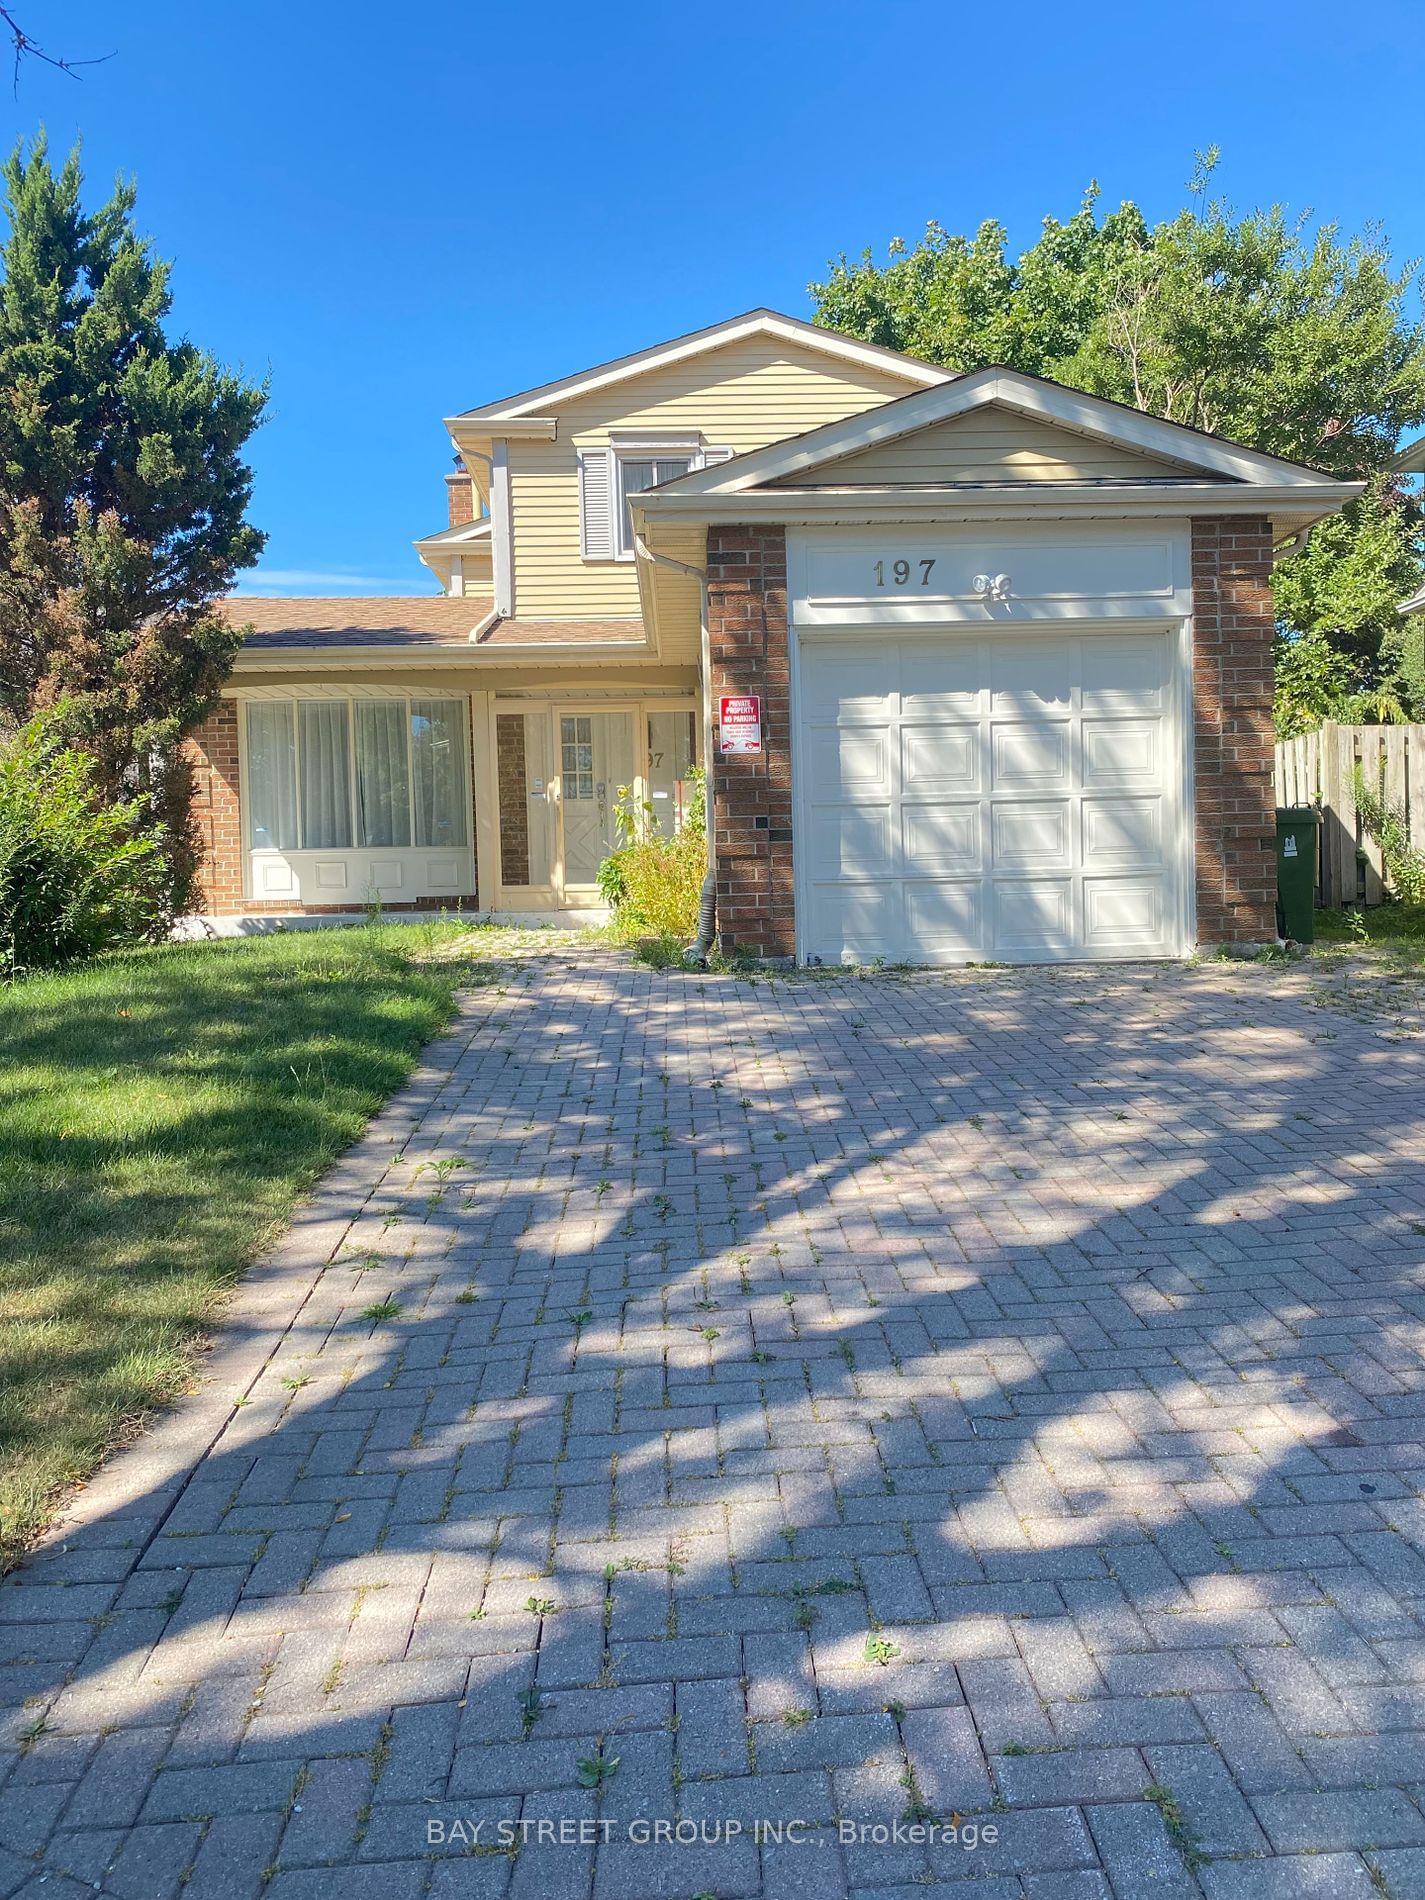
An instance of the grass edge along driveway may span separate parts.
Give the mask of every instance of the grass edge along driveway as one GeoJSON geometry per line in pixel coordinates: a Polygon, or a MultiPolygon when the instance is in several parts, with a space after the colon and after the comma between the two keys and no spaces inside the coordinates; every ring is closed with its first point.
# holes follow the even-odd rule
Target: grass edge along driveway
{"type": "Polygon", "coordinates": [[[447,959],[437,955],[463,938],[498,956],[514,934],[434,921],[431,925],[377,925],[152,948],[29,979],[0,991],[0,1571],[12,1565],[34,1541],[68,1489],[188,1384],[206,1332],[245,1265],[272,1239],[302,1195],[415,1067],[421,1048],[450,1020],[458,987],[496,975],[493,963],[478,973],[464,945],[447,959]]]}

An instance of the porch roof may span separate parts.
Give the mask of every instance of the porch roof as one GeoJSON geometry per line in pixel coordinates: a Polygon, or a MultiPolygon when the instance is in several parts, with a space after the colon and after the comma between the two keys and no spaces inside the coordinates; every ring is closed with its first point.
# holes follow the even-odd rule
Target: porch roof
{"type": "Polygon", "coordinates": [[[229,623],[249,629],[238,659],[243,671],[262,663],[264,656],[318,654],[331,663],[371,664],[383,651],[415,658],[476,661],[491,650],[532,649],[530,657],[557,658],[561,649],[576,650],[596,662],[599,649],[652,650],[640,618],[565,620],[529,619],[496,616],[489,596],[315,597],[291,598],[229,596],[219,606],[229,623]]]}
{"type": "Polygon", "coordinates": [[[466,646],[480,623],[490,617],[493,603],[488,597],[246,597],[235,594],[222,601],[220,611],[231,624],[250,627],[244,650],[324,646],[466,646]]]}

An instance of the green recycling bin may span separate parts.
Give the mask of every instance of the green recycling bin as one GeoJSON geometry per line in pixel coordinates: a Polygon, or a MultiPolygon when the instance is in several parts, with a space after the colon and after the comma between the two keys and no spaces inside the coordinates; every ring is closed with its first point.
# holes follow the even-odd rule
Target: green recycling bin
{"type": "Polygon", "coordinates": [[[1276,809],[1276,848],[1278,883],[1277,918],[1280,935],[1298,943],[1308,944],[1314,941],[1314,899],[1318,857],[1317,837],[1321,814],[1314,806],[1276,809]]]}

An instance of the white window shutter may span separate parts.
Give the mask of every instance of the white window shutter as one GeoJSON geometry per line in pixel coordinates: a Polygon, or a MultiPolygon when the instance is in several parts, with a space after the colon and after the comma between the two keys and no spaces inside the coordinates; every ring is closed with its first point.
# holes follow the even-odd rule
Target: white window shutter
{"type": "Polygon", "coordinates": [[[735,451],[730,447],[705,447],[702,452],[702,466],[707,467],[726,462],[733,458],[735,451]]]}
{"type": "Polygon", "coordinates": [[[615,557],[614,522],[615,502],[613,456],[610,448],[579,450],[581,534],[582,557],[588,560],[611,560],[615,557]]]}

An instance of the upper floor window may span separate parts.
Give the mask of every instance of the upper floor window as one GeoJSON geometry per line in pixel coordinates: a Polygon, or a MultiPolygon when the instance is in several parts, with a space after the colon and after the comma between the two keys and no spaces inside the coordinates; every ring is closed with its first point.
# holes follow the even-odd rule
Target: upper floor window
{"type": "Polygon", "coordinates": [[[610,445],[579,450],[581,551],[585,560],[632,560],[636,551],[629,498],[639,492],[673,480],[691,471],[730,459],[733,449],[706,446],[696,434],[666,438],[614,439],[610,445]]]}
{"type": "Polygon", "coordinates": [[[615,450],[618,479],[619,501],[618,521],[619,525],[618,555],[627,559],[635,552],[633,524],[628,498],[633,494],[687,474],[694,465],[693,453],[653,457],[615,450]]]}

